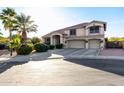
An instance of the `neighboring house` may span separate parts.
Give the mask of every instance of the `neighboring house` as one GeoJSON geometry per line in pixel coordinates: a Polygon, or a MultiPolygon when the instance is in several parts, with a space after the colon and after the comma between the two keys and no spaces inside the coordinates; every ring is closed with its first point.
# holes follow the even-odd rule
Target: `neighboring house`
{"type": "Polygon", "coordinates": [[[92,22],[83,23],[72,26],[57,30],[47,34],[48,35],[44,35],[42,38],[44,42],[44,43],[53,45],[60,44],[64,44],[65,48],[87,48],[85,49],[92,48],[104,48],[105,44],[104,34],[106,30],[106,22],[98,21],[90,21],[92,22]]]}

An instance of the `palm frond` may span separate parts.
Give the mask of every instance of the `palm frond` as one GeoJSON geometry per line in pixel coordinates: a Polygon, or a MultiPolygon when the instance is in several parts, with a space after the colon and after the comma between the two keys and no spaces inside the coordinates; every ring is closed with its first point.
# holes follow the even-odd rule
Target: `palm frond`
{"type": "Polygon", "coordinates": [[[4,35],[1,33],[0,31],[0,35],[4,35]]]}

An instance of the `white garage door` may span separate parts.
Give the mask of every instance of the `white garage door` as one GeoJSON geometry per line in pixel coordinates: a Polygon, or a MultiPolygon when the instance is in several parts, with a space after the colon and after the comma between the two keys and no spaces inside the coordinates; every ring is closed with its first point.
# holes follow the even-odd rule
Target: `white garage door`
{"type": "Polygon", "coordinates": [[[98,40],[89,40],[89,48],[99,48],[100,46],[100,41],[98,40]]]}
{"type": "Polygon", "coordinates": [[[68,47],[71,48],[85,48],[85,42],[80,40],[74,40],[76,41],[72,40],[74,41],[68,41],[68,47]]]}

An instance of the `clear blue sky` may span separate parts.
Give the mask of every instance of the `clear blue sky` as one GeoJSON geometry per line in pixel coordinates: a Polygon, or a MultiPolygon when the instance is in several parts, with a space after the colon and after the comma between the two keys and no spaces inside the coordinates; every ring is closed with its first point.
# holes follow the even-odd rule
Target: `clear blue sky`
{"type": "MultiPolygon", "coordinates": [[[[36,7],[35,8],[31,7],[26,8],[22,7],[14,7],[14,8],[18,13],[22,12],[28,15],[31,15],[32,17],[32,18],[39,27],[38,28],[38,32],[36,34],[32,33],[29,34],[29,37],[37,36],[40,37],[54,30],[59,29],[64,27],[69,26],[80,23],[84,22],[88,22],[94,20],[99,20],[107,22],[107,30],[105,34],[106,37],[113,37],[111,36],[118,37],[124,37],[124,8],[106,7],[100,7],[102,8],[96,7],[88,7],[90,8],[82,7],[66,7],[54,8],[48,7],[44,8],[36,7]]],[[[8,34],[6,30],[5,32],[0,23],[1,31],[4,35],[4,36],[8,36],[8,34]]],[[[0,12],[2,9],[4,8],[0,8],[0,12]]]]}

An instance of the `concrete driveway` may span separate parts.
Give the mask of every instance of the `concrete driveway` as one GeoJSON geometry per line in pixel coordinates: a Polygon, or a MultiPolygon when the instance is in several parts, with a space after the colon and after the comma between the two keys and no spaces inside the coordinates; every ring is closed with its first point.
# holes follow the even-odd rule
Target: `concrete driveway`
{"type": "Polygon", "coordinates": [[[71,49],[67,49],[55,50],[51,51],[51,55],[53,55],[53,57],[57,57],[70,58],[77,58],[75,57],[81,58],[85,56],[97,56],[99,53],[99,49],[73,49],[69,48],[71,49]]]}
{"type": "Polygon", "coordinates": [[[90,85],[88,86],[95,85],[104,85],[113,86],[120,85],[124,85],[124,62],[119,60],[103,60],[85,59],[79,60],[65,59],[67,60],[59,59],[50,59],[52,60],[33,61],[31,61],[23,63],[16,63],[18,62],[12,63],[8,63],[4,65],[0,66],[0,85],[52,85],[75,85],[79,86],[84,85],[90,85]]]}
{"type": "Polygon", "coordinates": [[[98,55],[99,51],[98,49],[57,49],[53,50],[49,50],[48,52],[37,53],[35,53],[28,55],[26,55],[22,56],[24,55],[19,55],[15,57],[11,57],[7,58],[7,57],[0,58],[0,63],[5,62],[18,62],[33,61],[40,61],[49,59],[53,58],[51,59],[55,58],[53,59],[58,58],[64,58],[62,59],[67,58],[67,59],[74,58],[81,58],[87,56],[89,56],[94,57],[98,55]]]}

